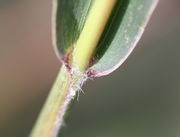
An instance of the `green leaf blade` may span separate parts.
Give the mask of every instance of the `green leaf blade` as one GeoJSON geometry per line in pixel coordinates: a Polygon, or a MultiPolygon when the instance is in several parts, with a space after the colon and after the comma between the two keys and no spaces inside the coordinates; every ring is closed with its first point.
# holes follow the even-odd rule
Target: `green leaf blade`
{"type": "Polygon", "coordinates": [[[53,11],[54,9],[53,16],[53,45],[55,49],[55,51],[58,57],[63,57],[67,53],[69,48],[71,48],[74,43],[78,38],[81,32],[85,22],[90,8],[93,1],[94,0],[54,0],[53,5],[53,11]]]}
{"type": "MultiPolygon", "coordinates": [[[[88,70],[92,76],[99,77],[105,75],[107,75],[117,69],[127,58],[133,50],[138,42],[151,15],[158,1],[159,0],[117,0],[116,4],[101,36],[91,60],[88,60],[89,64],[88,70]]],[[[73,57],[74,49],[76,49],[76,45],[85,24],[90,11],[93,4],[96,0],[54,0],[54,10],[53,18],[54,16],[53,22],[56,22],[53,26],[54,36],[53,35],[54,40],[53,40],[56,53],[62,62],[68,64],[68,67],[73,67],[71,63],[73,57]]],[[[89,44],[83,44],[85,48],[89,44]]]]}
{"type": "MultiPolygon", "coordinates": [[[[127,4],[127,8],[121,21],[122,22],[118,22],[119,19],[117,14],[116,20],[115,18],[114,23],[114,24],[110,26],[110,31],[108,31],[106,35],[107,37],[105,41],[100,41],[100,44],[107,48],[103,54],[103,56],[99,58],[99,59],[90,69],[93,73],[93,75],[98,77],[100,76],[107,75],[117,69],[127,58],[133,50],[135,47],[140,38],[149,19],[158,1],[156,0],[130,0],[128,4],[126,3],[127,4]],[[118,28],[115,33],[112,40],[107,38],[112,35],[110,34],[115,32],[113,32],[113,31],[116,26],[118,25],[118,28]],[[119,23],[119,24],[116,24],[116,22],[119,23]]],[[[96,53],[94,58],[97,58],[98,53],[96,53]]],[[[126,8],[126,5],[124,5],[124,8],[126,8]]],[[[100,49],[103,50],[105,49],[100,49]]]]}

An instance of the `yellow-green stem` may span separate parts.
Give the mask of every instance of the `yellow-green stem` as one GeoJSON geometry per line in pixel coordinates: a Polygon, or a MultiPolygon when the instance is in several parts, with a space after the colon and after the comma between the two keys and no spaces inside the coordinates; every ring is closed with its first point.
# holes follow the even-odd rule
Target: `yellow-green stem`
{"type": "Polygon", "coordinates": [[[91,58],[106,24],[113,8],[117,0],[94,0],[93,4],[81,34],[75,46],[75,48],[72,54],[72,60],[71,65],[73,69],[72,70],[71,74],[68,69],[63,65],[51,90],[47,100],[43,108],[34,128],[30,136],[31,137],[56,137],[57,134],[60,127],[62,126],[63,122],[63,118],[69,105],[76,94],[79,87],[84,81],[84,75],[83,75],[87,68],[89,64],[91,58]]]}
{"type": "Polygon", "coordinates": [[[72,99],[75,95],[75,91],[73,91],[71,83],[71,78],[70,74],[67,70],[63,64],[62,67],[53,86],[46,102],[42,110],[38,120],[30,136],[31,137],[55,137],[59,129],[63,123],[63,119],[66,109],[67,111],[68,106],[72,99]]]}
{"type": "Polygon", "coordinates": [[[109,17],[115,4],[117,0],[96,0],[94,1],[86,22],[85,23],[84,27],[76,44],[75,43],[75,48],[73,54],[73,60],[72,65],[77,68],[81,71],[83,72],[88,67],[90,60],[97,45],[101,35],[102,34],[109,17]]]}

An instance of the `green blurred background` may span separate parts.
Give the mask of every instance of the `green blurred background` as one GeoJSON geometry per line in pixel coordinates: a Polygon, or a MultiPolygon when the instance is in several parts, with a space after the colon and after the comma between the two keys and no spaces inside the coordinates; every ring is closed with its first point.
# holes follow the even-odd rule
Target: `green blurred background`
{"type": "MultiPolygon", "coordinates": [[[[76,101],[61,134],[64,137],[180,137],[180,42],[180,0],[161,0],[154,13],[149,23],[143,36],[134,51],[125,63],[120,68],[110,75],[102,78],[96,78],[90,81],[83,87],[85,94],[81,94],[79,101],[76,101]]],[[[33,125],[57,74],[60,64],[54,53],[51,42],[51,0],[0,0],[0,137],[27,137],[33,125]]]]}

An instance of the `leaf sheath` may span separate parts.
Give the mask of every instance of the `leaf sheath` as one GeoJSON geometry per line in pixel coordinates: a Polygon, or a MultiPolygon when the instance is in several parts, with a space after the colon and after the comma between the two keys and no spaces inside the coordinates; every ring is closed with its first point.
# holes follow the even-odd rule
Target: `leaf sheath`
{"type": "Polygon", "coordinates": [[[66,110],[67,112],[68,107],[71,103],[76,94],[76,89],[72,88],[77,86],[75,84],[74,82],[72,85],[72,77],[64,65],[62,65],[62,67],[52,88],[49,95],[47,100],[42,110],[38,120],[30,136],[31,137],[55,137],[57,134],[59,129],[63,124],[63,120],[66,110]]]}

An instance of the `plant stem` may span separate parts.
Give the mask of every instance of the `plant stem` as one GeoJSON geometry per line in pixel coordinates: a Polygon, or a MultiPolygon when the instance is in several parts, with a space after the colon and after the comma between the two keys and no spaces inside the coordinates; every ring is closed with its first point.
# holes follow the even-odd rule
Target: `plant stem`
{"type": "Polygon", "coordinates": [[[73,86],[71,82],[72,79],[70,74],[63,64],[62,67],[52,88],[49,95],[47,100],[42,110],[38,120],[30,136],[31,137],[55,137],[57,134],[59,129],[63,124],[63,118],[68,107],[72,100],[75,96],[76,95],[76,91],[74,91],[73,86]]]}
{"type": "Polygon", "coordinates": [[[80,87],[87,78],[86,74],[84,74],[89,64],[90,60],[99,40],[107,22],[111,12],[117,0],[95,0],[93,4],[92,8],[88,16],[88,18],[85,24],[82,32],[78,41],[77,42],[75,49],[72,54],[72,63],[67,65],[72,65],[71,71],[67,69],[64,64],[63,64],[55,82],[51,90],[47,100],[42,110],[38,120],[30,136],[31,137],[56,137],[57,134],[59,129],[63,124],[63,120],[65,113],[72,101],[80,87]]]}
{"type": "Polygon", "coordinates": [[[95,0],[93,3],[92,7],[89,14],[86,22],[79,38],[75,46],[75,48],[73,54],[73,61],[72,65],[77,68],[81,71],[84,71],[87,67],[96,47],[107,22],[115,4],[117,0],[95,0]]]}

